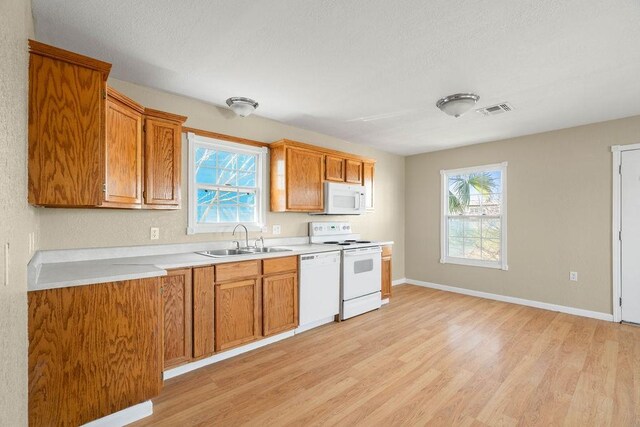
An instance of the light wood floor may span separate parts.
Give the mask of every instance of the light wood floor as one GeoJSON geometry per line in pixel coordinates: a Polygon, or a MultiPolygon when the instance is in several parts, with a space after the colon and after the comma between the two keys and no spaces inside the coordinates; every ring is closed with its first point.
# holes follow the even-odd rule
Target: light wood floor
{"type": "Polygon", "coordinates": [[[640,328],[407,285],[395,287],[391,305],[339,324],[327,325],[272,345],[167,381],[163,392],[154,402],[154,415],[136,424],[176,426],[209,425],[293,425],[297,426],[322,425],[470,425],[517,425],[640,426],[640,328]]]}

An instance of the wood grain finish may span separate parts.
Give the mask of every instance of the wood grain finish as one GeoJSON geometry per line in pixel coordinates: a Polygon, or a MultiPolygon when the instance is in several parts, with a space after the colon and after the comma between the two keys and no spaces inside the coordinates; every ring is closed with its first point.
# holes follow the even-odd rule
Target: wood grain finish
{"type": "Polygon", "coordinates": [[[192,357],[192,316],[193,312],[192,293],[192,273],[191,269],[168,270],[168,274],[160,279],[162,288],[164,321],[164,370],[190,361],[192,357]]]}
{"type": "Polygon", "coordinates": [[[387,245],[382,248],[383,249],[381,263],[381,298],[384,299],[392,297],[392,257],[391,246],[387,245]]]}
{"type": "Polygon", "coordinates": [[[296,271],[298,267],[298,256],[290,256],[288,257],[283,257],[268,259],[263,260],[263,273],[266,277],[266,275],[279,273],[286,272],[296,271]]]}
{"type": "Polygon", "coordinates": [[[150,117],[145,117],[145,186],[144,201],[146,205],[179,206],[181,199],[180,189],[181,177],[181,123],[150,117]]]}
{"type": "Polygon", "coordinates": [[[218,425],[342,425],[391,425],[474,426],[501,425],[640,426],[640,328],[403,284],[394,288],[394,302],[376,311],[339,323],[330,324],[257,350],[170,380],[159,397],[154,400],[154,414],[133,426],[218,425]]]}
{"type": "Polygon", "coordinates": [[[108,87],[108,96],[106,104],[106,112],[105,177],[106,187],[104,197],[105,205],[111,203],[119,207],[141,207],[142,193],[142,107],[112,89],[108,87]]]}
{"type": "Polygon", "coordinates": [[[286,146],[278,146],[270,148],[270,203],[270,209],[274,212],[285,212],[287,209],[286,173],[286,146]]]}
{"type": "Polygon", "coordinates": [[[152,398],[160,392],[162,386],[161,371],[162,350],[161,345],[161,298],[158,278],[28,292],[29,316],[29,424],[33,426],[52,425],[74,426],[82,424],[152,398]]]}
{"type": "Polygon", "coordinates": [[[345,181],[348,183],[352,183],[356,184],[361,185],[363,180],[362,167],[363,163],[361,161],[349,159],[345,159],[345,181]]]}
{"type": "Polygon", "coordinates": [[[269,143],[228,135],[215,132],[209,131],[188,127],[183,127],[182,131],[185,133],[193,133],[202,136],[236,143],[258,147],[268,147],[271,145],[269,143]]]}
{"type": "Polygon", "coordinates": [[[324,206],[323,193],[324,169],[324,155],[314,151],[303,149],[287,147],[286,152],[286,206],[288,211],[300,211],[305,212],[322,211],[324,206]]]}
{"type": "Polygon", "coordinates": [[[29,39],[28,42],[30,53],[49,58],[62,61],[70,64],[79,66],[99,72],[102,76],[102,80],[106,81],[110,72],[112,65],[109,63],[76,53],[29,39]]]}
{"type": "Polygon", "coordinates": [[[375,163],[365,162],[363,164],[363,179],[362,184],[365,188],[366,210],[374,210],[374,183],[375,163]]]}
{"type": "Polygon", "coordinates": [[[215,299],[214,266],[193,268],[193,358],[199,358],[211,355],[215,352],[215,299]]]}
{"type": "Polygon", "coordinates": [[[301,142],[288,139],[281,139],[281,140],[274,142],[269,145],[271,149],[284,146],[291,147],[313,151],[327,155],[340,158],[357,160],[363,162],[375,163],[375,160],[354,154],[331,149],[301,142]]]}
{"type": "Polygon", "coordinates": [[[345,182],[345,159],[343,158],[327,155],[325,158],[325,179],[329,181],[341,182],[345,182]]]}
{"type": "Polygon", "coordinates": [[[260,275],[260,260],[253,260],[251,261],[246,261],[240,262],[219,264],[215,266],[216,282],[222,282],[246,278],[252,278],[260,275]]]}
{"type": "MultiPolygon", "coordinates": [[[[56,58],[51,54],[43,55],[40,51],[34,50],[32,45],[29,67],[29,146],[28,167],[29,203],[42,206],[83,207],[99,206],[103,201],[105,117],[105,71],[83,64],[78,60],[72,63],[56,58]]],[[[55,53],[56,48],[50,47],[47,51],[55,53]]]]}
{"type": "Polygon", "coordinates": [[[263,282],[263,333],[265,337],[293,329],[298,326],[298,293],[297,272],[293,272],[274,276],[264,277],[263,282]]]}
{"type": "Polygon", "coordinates": [[[215,345],[216,351],[221,351],[257,340],[262,335],[261,321],[262,317],[261,304],[260,279],[251,279],[224,283],[215,285],[215,345]]]}

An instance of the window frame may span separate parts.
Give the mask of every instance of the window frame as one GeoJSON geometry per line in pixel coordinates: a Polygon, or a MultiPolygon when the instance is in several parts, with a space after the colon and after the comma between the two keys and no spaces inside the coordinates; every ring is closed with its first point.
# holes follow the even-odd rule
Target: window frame
{"type": "Polygon", "coordinates": [[[197,222],[197,186],[195,180],[195,156],[196,148],[216,149],[241,154],[250,154],[259,156],[256,163],[256,212],[258,217],[256,222],[242,222],[250,231],[262,231],[266,221],[267,163],[268,147],[256,147],[245,144],[235,143],[215,138],[206,137],[190,132],[187,134],[188,154],[188,221],[187,234],[226,232],[231,232],[238,223],[213,223],[203,224],[197,222]]]}
{"type": "Polygon", "coordinates": [[[492,164],[456,169],[441,170],[441,228],[440,232],[441,236],[441,252],[440,263],[490,268],[508,271],[507,253],[507,162],[492,164]],[[476,260],[466,258],[452,257],[448,256],[449,198],[449,186],[448,184],[449,176],[473,173],[486,172],[489,171],[501,171],[502,198],[500,215],[501,231],[501,254],[500,261],[496,262],[492,261],[476,260]]]}

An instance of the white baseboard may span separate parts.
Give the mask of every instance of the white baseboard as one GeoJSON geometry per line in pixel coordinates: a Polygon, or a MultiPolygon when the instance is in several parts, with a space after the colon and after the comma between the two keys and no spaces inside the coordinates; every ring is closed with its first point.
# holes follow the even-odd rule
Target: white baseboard
{"type": "Polygon", "coordinates": [[[395,286],[407,283],[407,279],[405,278],[400,278],[402,279],[393,280],[392,282],[392,286],[395,286]]]}
{"type": "Polygon", "coordinates": [[[250,351],[276,342],[293,336],[295,332],[293,330],[270,337],[236,348],[217,354],[207,358],[203,359],[164,371],[164,380],[172,378],[200,368],[250,351]]]}
{"type": "Polygon", "coordinates": [[[153,405],[151,400],[149,400],[133,406],[114,413],[102,418],[90,422],[83,425],[82,427],[121,427],[132,423],[153,414],[153,405]]]}
{"type": "MultiPolygon", "coordinates": [[[[302,325],[295,329],[293,333],[298,334],[309,330],[326,324],[335,322],[335,315],[320,320],[302,325]]],[[[336,315],[338,314],[337,312],[336,315]]]]}
{"type": "Polygon", "coordinates": [[[381,305],[384,305],[389,304],[390,301],[389,298],[386,298],[381,300],[381,305]]]}
{"type": "Polygon", "coordinates": [[[406,279],[406,283],[419,286],[446,291],[472,296],[533,307],[585,317],[608,321],[613,321],[613,314],[605,313],[565,306],[514,297],[466,289],[463,288],[410,279],[406,279]]]}

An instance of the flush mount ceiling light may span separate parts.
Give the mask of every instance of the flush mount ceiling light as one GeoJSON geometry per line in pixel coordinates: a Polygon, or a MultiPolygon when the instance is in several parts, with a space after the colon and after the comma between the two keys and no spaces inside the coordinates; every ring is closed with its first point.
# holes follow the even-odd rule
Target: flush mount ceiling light
{"type": "Polygon", "coordinates": [[[471,93],[457,93],[459,94],[450,95],[437,101],[436,106],[445,113],[454,117],[458,117],[470,110],[480,98],[478,95],[471,93]]]}
{"type": "Polygon", "coordinates": [[[226,104],[240,117],[246,117],[253,113],[253,111],[257,108],[259,104],[255,101],[251,99],[243,97],[232,97],[226,100],[226,104]]]}

